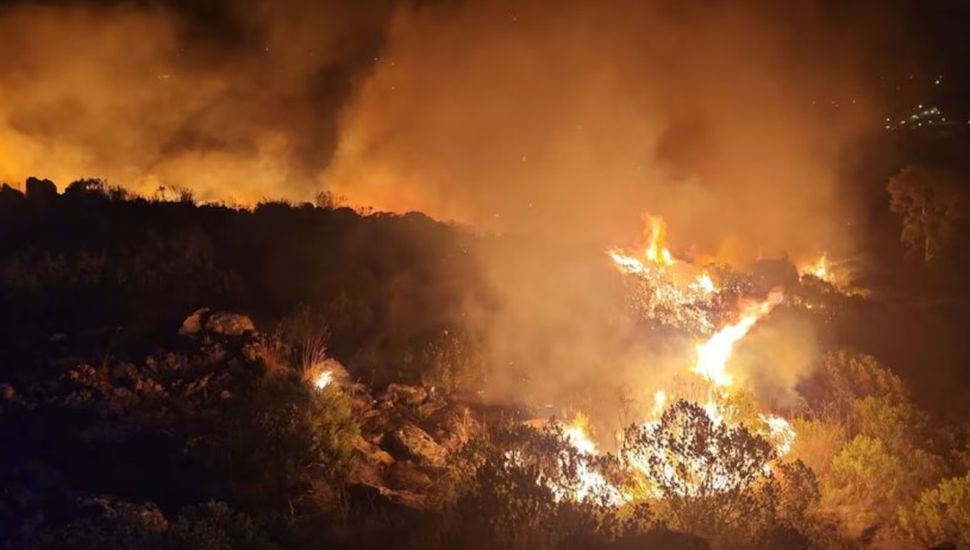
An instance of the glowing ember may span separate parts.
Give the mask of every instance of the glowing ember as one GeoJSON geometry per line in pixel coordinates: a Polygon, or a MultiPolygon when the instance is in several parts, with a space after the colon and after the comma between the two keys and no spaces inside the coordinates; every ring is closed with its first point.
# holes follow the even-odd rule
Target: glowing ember
{"type": "Polygon", "coordinates": [[[314,379],[313,383],[315,387],[322,390],[328,386],[332,382],[333,376],[332,371],[328,370],[324,370],[314,379]]]}
{"type": "Polygon", "coordinates": [[[629,501],[630,497],[621,491],[594,468],[589,459],[598,454],[598,447],[588,435],[589,418],[581,412],[577,412],[572,422],[563,427],[563,440],[580,454],[576,472],[579,481],[575,486],[566,487],[553,483],[551,487],[555,497],[560,500],[565,499],[576,501],[582,501],[591,498],[615,506],[619,506],[629,501]]]}
{"type": "Polygon", "coordinates": [[[826,254],[823,253],[816,262],[804,265],[799,268],[799,274],[803,276],[812,276],[822,281],[831,282],[832,274],[830,270],[829,261],[826,254]]]}
{"type": "Polygon", "coordinates": [[[716,292],[717,288],[710,276],[705,270],[694,281],[691,286],[697,290],[704,294],[711,294],[716,292]]]}
{"type": "Polygon", "coordinates": [[[581,454],[588,455],[593,455],[597,454],[597,445],[588,437],[588,429],[589,421],[588,417],[581,412],[577,412],[572,423],[564,427],[564,435],[567,442],[581,454]]]}
{"type": "Polygon", "coordinates": [[[694,334],[709,334],[713,329],[709,304],[716,297],[719,290],[708,273],[685,262],[677,263],[670,252],[663,245],[664,227],[662,218],[648,216],[646,233],[649,244],[643,257],[633,256],[618,248],[606,251],[616,268],[622,273],[637,276],[630,297],[632,306],[641,317],[658,320],[669,325],[687,329],[694,334]]]}
{"type": "Polygon", "coordinates": [[[652,415],[659,418],[662,414],[667,402],[667,395],[664,390],[660,389],[655,392],[653,398],[653,402],[652,415]]]}
{"type": "Polygon", "coordinates": [[[769,432],[769,438],[775,443],[775,450],[779,457],[787,455],[791,449],[796,437],[796,433],[787,420],[779,416],[761,414],[760,418],[768,426],[769,432]]]}
{"type": "Polygon", "coordinates": [[[611,250],[608,253],[615,263],[623,272],[637,274],[645,272],[646,268],[643,263],[635,258],[628,256],[617,250],[611,250]]]}
{"type": "Polygon", "coordinates": [[[733,352],[734,345],[745,336],[758,321],[769,313],[782,299],[781,291],[773,291],[766,300],[752,304],[745,308],[740,315],[740,320],[721,329],[705,342],[696,346],[697,360],[692,371],[706,378],[719,387],[729,387],[732,382],[732,376],[726,371],[726,365],[733,352]]]}

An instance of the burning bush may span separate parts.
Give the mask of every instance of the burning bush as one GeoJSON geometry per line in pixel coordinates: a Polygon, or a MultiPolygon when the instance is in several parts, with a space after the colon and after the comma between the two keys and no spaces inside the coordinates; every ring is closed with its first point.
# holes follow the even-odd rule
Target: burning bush
{"type": "Polygon", "coordinates": [[[799,462],[782,466],[781,471],[787,480],[784,491],[774,473],[776,452],[769,440],[752,433],[742,425],[731,426],[713,419],[703,407],[684,401],[679,401],[666,409],[658,422],[631,428],[624,438],[623,456],[644,475],[643,485],[650,498],[656,499],[658,514],[673,527],[719,540],[745,540],[783,520],[795,525],[819,496],[812,471],[799,462]]]}
{"type": "Polygon", "coordinates": [[[479,441],[472,451],[472,473],[465,490],[448,512],[448,522],[441,535],[446,547],[549,548],[573,545],[582,540],[612,541],[624,536],[649,530],[651,525],[649,507],[644,504],[617,508],[619,494],[612,484],[621,475],[615,456],[591,456],[572,445],[562,426],[552,422],[542,430],[523,425],[510,425],[499,430],[491,441],[479,441]]]}

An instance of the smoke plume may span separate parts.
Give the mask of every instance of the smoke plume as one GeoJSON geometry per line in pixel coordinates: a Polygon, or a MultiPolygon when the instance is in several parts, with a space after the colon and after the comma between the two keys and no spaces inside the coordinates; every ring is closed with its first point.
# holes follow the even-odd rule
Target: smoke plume
{"type": "MultiPolygon", "coordinates": [[[[637,383],[690,359],[690,342],[643,338],[622,315],[622,295],[601,251],[611,245],[635,244],[644,212],[665,217],[674,255],[738,262],[782,254],[838,256],[854,248],[847,226],[855,210],[851,182],[845,181],[843,164],[857,140],[878,126],[868,64],[878,45],[872,36],[892,36],[876,10],[826,2],[606,0],[600,2],[491,0],[420,2],[311,2],[266,0],[243,4],[224,2],[8,4],[0,10],[0,179],[14,182],[35,174],[63,182],[82,177],[99,177],[149,194],[159,186],[186,187],[203,199],[250,203],[265,198],[308,199],[325,188],[355,204],[397,211],[418,210],[488,232],[525,237],[519,242],[495,240],[478,251],[497,300],[468,306],[467,321],[488,335],[492,393],[501,398],[531,391],[537,401],[580,393],[596,384],[637,383]]],[[[783,393],[799,378],[798,367],[764,376],[783,393]]],[[[811,357],[811,339],[784,340],[785,356],[811,357]]]]}
{"type": "Polygon", "coordinates": [[[0,180],[18,184],[30,175],[49,177],[62,184],[84,177],[98,177],[148,195],[160,186],[190,188],[201,199],[250,204],[265,198],[310,199],[319,189],[316,175],[328,164],[336,140],[335,114],[352,90],[355,79],[371,65],[380,45],[388,7],[383,1],[358,3],[271,1],[241,3],[207,1],[186,3],[80,2],[0,5],[0,155],[0,180]]]}
{"type": "Polygon", "coordinates": [[[390,23],[385,50],[344,115],[336,154],[324,181],[356,202],[394,210],[416,209],[490,229],[595,236],[612,241],[636,234],[643,210],[667,218],[673,247],[692,247],[725,260],[750,259],[760,254],[799,253],[852,248],[845,227],[852,213],[851,192],[841,177],[840,164],[848,148],[871,126],[874,106],[860,69],[868,52],[856,19],[845,13],[839,20],[813,3],[798,2],[783,9],[759,2],[684,2],[611,0],[607,2],[460,2],[397,10],[390,23]]]}

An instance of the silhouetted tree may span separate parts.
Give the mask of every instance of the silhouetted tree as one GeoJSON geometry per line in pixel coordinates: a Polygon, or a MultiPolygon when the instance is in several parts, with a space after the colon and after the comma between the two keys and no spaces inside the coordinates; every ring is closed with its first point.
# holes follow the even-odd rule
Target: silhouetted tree
{"type": "Polygon", "coordinates": [[[902,243],[906,246],[908,256],[921,257],[924,262],[930,262],[943,253],[950,244],[955,234],[958,223],[964,219],[967,213],[967,198],[960,184],[960,175],[944,168],[920,165],[908,166],[890,180],[887,187],[890,197],[890,209],[903,217],[902,243]]]}

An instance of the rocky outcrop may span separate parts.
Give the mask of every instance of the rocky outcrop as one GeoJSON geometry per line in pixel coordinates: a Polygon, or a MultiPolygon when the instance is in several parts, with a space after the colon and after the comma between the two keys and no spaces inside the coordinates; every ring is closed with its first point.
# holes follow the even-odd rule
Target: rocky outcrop
{"type": "Polygon", "coordinates": [[[203,330],[205,320],[211,311],[207,308],[202,308],[195,311],[184,320],[178,332],[180,335],[187,336],[199,334],[203,330]]]}
{"type": "MultiPolygon", "coordinates": [[[[454,403],[432,389],[421,385],[391,384],[375,393],[370,386],[354,380],[350,372],[334,358],[323,358],[309,367],[300,364],[297,351],[275,336],[256,332],[251,319],[244,315],[199,309],[186,317],[177,331],[185,338],[177,350],[147,357],[142,364],[124,361],[93,364],[81,363],[69,368],[50,384],[32,386],[25,396],[12,385],[0,385],[0,410],[10,407],[60,406],[89,411],[98,419],[80,435],[93,441],[112,440],[132,436],[144,430],[168,431],[182,419],[219,414],[245,391],[253,376],[301,376],[312,384],[319,373],[329,373],[328,386],[346,395],[361,431],[354,444],[355,458],[350,476],[351,484],[395,506],[421,507],[447,493],[449,458],[483,430],[467,404],[454,403]]],[[[320,494],[325,493],[326,475],[318,476],[320,494]]]]}
{"type": "Polygon", "coordinates": [[[202,308],[195,311],[184,320],[178,332],[184,336],[195,336],[204,333],[227,337],[238,337],[250,332],[255,332],[255,326],[252,320],[247,316],[242,314],[229,312],[212,312],[207,308],[202,308]]]}
{"type": "Polygon", "coordinates": [[[378,398],[379,401],[391,401],[404,404],[408,406],[415,407],[424,403],[428,398],[428,391],[420,386],[397,384],[391,383],[387,388],[378,398]]]}
{"type": "Polygon", "coordinates": [[[395,457],[401,459],[410,459],[422,465],[439,466],[445,465],[448,452],[442,447],[424,430],[412,423],[406,423],[385,436],[383,440],[383,446],[395,457]]]}
{"type": "Polygon", "coordinates": [[[432,421],[435,426],[434,435],[436,440],[444,449],[450,453],[456,452],[474,437],[482,432],[482,425],[472,414],[468,406],[451,404],[445,406],[432,417],[432,421]]]}
{"type": "Polygon", "coordinates": [[[251,319],[247,316],[240,314],[224,312],[218,312],[210,315],[205,324],[205,329],[211,333],[224,336],[240,336],[246,333],[255,331],[255,327],[251,319]]]}

